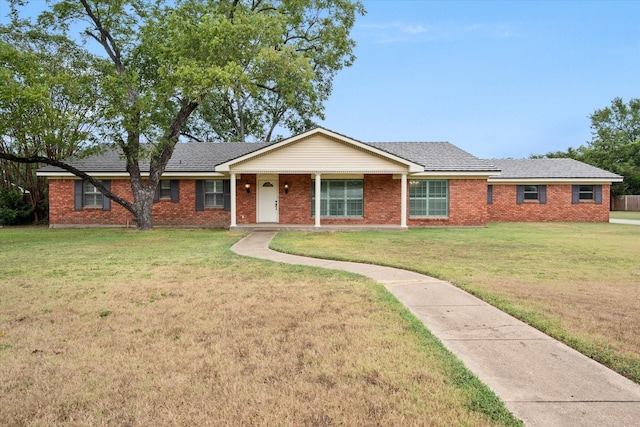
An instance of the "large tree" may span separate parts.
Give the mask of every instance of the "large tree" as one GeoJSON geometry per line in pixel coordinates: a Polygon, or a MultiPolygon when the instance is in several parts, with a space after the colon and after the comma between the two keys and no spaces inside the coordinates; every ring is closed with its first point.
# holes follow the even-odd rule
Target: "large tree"
{"type": "MultiPolygon", "coordinates": [[[[327,98],[334,73],[353,61],[353,42],[349,35],[357,14],[364,12],[361,3],[345,0],[186,0],[148,2],[141,0],[56,0],[37,18],[37,27],[44,38],[56,37],[74,46],[90,59],[92,80],[90,85],[100,96],[88,116],[97,124],[76,154],[80,155],[100,149],[117,148],[124,155],[134,200],[128,200],[112,193],[97,180],[60,159],[41,152],[26,154],[0,148],[0,158],[23,163],[39,162],[58,166],[92,183],[106,196],[125,207],[134,215],[139,230],[152,229],[151,207],[155,191],[176,144],[185,130],[192,134],[211,134],[214,122],[227,118],[227,128],[237,122],[243,131],[213,131],[221,137],[259,135],[255,129],[270,127],[288,120],[296,126],[321,113],[321,101],[327,98]],[[203,114],[196,118],[194,113],[201,104],[209,110],[225,112],[216,116],[203,114]],[[241,118],[230,118],[226,101],[243,107],[232,110],[241,118]],[[74,31],[79,30],[84,38],[80,44],[74,31]]],[[[19,10],[23,2],[13,0],[12,28],[2,27],[2,31],[19,31],[31,25],[19,20],[19,10]]],[[[23,82],[23,77],[13,76],[14,82],[23,82]]]]}
{"type": "Polygon", "coordinates": [[[592,141],[575,149],[570,147],[567,151],[551,152],[539,157],[569,157],[618,174],[624,176],[624,182],[612,184],[612,194],[616,195],[627,194],[640,194],[640,98],[631,99],[627,104],[620,98],[614,98],[610,106],[596,110],[590,115],[592,134],[592,141]]]}
{"type": "MultiPolygon", "coordinates": [[[[0,152],[10,153],[25,158],[41,155],[58,160],[75,155],[91,141],[96,118],[93,114],[99,99],[93,87],[94,78],[87,56],[64,38],[50,37],[29,26],[27,22],[16,22],[16,24],[0,29],[0,125],[0,152]]],[[[36,178],[35,173],[38,164],[9,162],[0,158],[0,185],[8,189],[19,187],[28,195],[37,222],[44,216],[46,182],[36,178]]]]}

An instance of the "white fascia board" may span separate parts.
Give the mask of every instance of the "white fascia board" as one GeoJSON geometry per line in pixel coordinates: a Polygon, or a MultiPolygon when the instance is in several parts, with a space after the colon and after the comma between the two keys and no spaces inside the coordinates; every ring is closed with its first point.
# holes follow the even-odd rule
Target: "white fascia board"
{"type": "MultiPolygon", "coordinates": [[[[175,178],[222,177],[228,175],[218,172],[164,172],[161,178],[175,178]]],[[[131,177],[128,173],[118,172],[116,173],[110,172],[86,172],[91,176],[97,178],[128,179],[131,177]]],[[[37,172],[37,177],[46,177],[52,179],[74,178],[78,176],[66,171],[64,172],[37,172]]],[[[141,177],[148,178],[149,173],[141,173],[141,177]]]]}
{"type": "Polygon", "coordinates": [[[324,169],[298,169],[294,170],[288,169],[280,169],[276,170],[268,169],[254,169],[250,170],[244,169],[240,172],[243,174],[267,174],[280,175],[284,174],[299,175],[304,175],[309,174],[315,176],[315,174],[319,174],[323,175],[328,174],[342,175],[359,174],[359,175],[372,174],[386,175],[391,174],[395,175],[401,173],[397,170],[362,170],[358,169],[348,170],[324,169]]]}
{"type": "Polygon", "coordinates": [[[456,177],[468,178],[487,179],[492,176],[499,175],[499,172],[483,172],[473,171],[475,172],[467,171],[439,171],[441,172],[434,171],[430,171],[424,172],[413,173],[408,176],[408,178],[419,177],[427,177],[458,178],[456,177]]]}
{"type": "MultiPolygon", "coordinates": [[[[120,172],[86,172],[89,176],[103,178],[107,177],[112,178],[129,178],[129,174],[120,172]]],[[[66,171],[58,172],[48,172],[38,172],[36,173],[38,177],[59,178],[72,178],[77,176],[71,173],[66,171]]]]}
{"type": "MultiPolygon", "coordinates": [[[[221,177],[229,175],[219,172],[166,172],[162,174],[162,178],[168,177],[166,178],[173,177],[185,177],[189,178],[206,177],[221,177]]],[[[148,174],[144,175],[148,177],[148,174]]]]}
{"type": "Polygon", "coordinates": [[[215,169],[219,172],[229,172],[231,167],[236,164],[264,154],[295,142],[309,137],[315,134],[321,134],[333,139],[344,142],[365,151],[407,166],[410,173],[423,171],[424,167],[366,144],[327,130],[322,128],[317,128],[281,141],[240,157],[218,165],[215,169]]]}
{"type": "Polygon", "coordinates": [[[524,183],[531,184],[577,184],[581,183],[588,184],[610,184],[614,182],[622,182],[624,178],[520,178],[522,179],[511,178],[507,179],[503,178],[489,178],[488,183],[493,184],[520,184],[524,183]]]}

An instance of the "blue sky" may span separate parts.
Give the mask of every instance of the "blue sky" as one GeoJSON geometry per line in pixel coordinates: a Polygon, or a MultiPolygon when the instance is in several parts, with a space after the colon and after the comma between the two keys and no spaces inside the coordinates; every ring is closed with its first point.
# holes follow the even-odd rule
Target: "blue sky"
{"type": "Polygon", "coordinates": [[[448,141],[479,157],[525,157],[582,145],[591,139],[589,115],[596,109],[608,106],[613,98],[620,97],[626,100],[640,97],[640,1],[478,1],[364,0],[368,14],[358,20],[352,34],[357,43],[355,64],[337,74],[322,126],[362,141],[448,141]]]}
{"type": "MultiPolygon", "coordinates": [[[[580,146],[591,139],[589,115],[596,109],[608,106],[613,98],[620,97],[626,101],[640,96],[640,0],[612,1],[481,1],[363,0],[368,13],[358,19],[352,33],[357,43],[355,65],[339,72],[334,81],[333,93],[327,104],[323,126],[361,141],[448,141],[481,158],[506,157],[518,158],[580,146]]],[[[0,14],[4,23],[7,10],[7,0],[0,0],[0,14]]],[[[42,0],[29,5],[35,11],[45,6],[42,0]]]]}

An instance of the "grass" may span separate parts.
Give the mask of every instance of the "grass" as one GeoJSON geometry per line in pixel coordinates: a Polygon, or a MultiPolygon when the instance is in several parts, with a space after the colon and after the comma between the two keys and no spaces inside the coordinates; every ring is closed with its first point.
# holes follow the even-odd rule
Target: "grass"
{"type": "Polygon", "coordinates": [[[405,268],[450,281],[597,360],[640,384],[640,268],[638,262],[640,251],[640,227],[626,225],[557,223],[515,224],[502,223],[474,229],[415,229],[404,232],[302,233],[278,233],[271,246],[282,251],[327,258],[374,263],[405,268]]]}
{"type": "Polygon", "coordinates": [[[610,218],[621,219],[640,220],[640,212],[624,211],[611,211],[610,214],[610,218]]]}
{"type": "Polygon", "coordinates": [[[200,230],[156,230],[145,234],[118,229],[50,230],[41,228],[5,228],[0,231],[0,417],[0,425],[24,426],[89,425],[276,425],[280,426],[379,425],[520,425],[493,394],[438,342],[384,287],[356,275],[306,267],[283,265],[235,256],[228,248],[242,235],[224,231],[200,230]]]}

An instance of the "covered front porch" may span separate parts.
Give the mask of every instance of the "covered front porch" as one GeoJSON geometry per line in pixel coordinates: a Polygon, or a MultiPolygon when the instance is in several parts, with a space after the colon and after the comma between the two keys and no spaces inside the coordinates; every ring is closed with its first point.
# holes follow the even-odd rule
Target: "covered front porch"
{"type": "Polygon", "coordinates": [[[408,212],[408,177],[424,172],[424,167],[390,153],[324,129],[319,128],[257,150],[217,166],[215,171],[230,178],[230,228],[249,227],[271,227],[282,224],[298,228],[310,228],[338,227],[342,229],[354,227],[407,229],[408,212]]]}
{"type": "Polygon", "coordinates": [[[328,227],[338,229],[406,229],[408,212],[407,173],[379,173],[375,174],[319,173],[306,174],[246,173],[238,174],[231,172],[230,177],[230,229],[265,227],[279,227],[291,229],[319,229],[328,227]]]}

